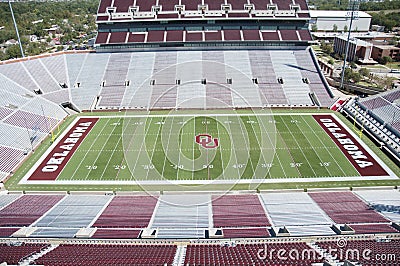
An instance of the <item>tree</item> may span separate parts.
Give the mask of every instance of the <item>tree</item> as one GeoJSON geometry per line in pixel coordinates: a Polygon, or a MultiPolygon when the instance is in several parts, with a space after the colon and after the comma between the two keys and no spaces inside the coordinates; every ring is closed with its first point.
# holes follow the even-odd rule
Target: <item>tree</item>
{"type": "Polygon", "coordinates": [[[337,32],[338,31],[338,27],[335,23],[333,26],[333,32],[337,32]]]}
{"type": "Polygon", "coordinates": [[[353,70],[351,78],[354,82],[355,83],[357,83],[361,81],[361,76],[358,72],[354,72],[353,70]]]}
{"type": "Polygon", "coordinates": [[[317,24],[316,23],[311,26],[311,31],[313,32],[317,32],[318,30],[317,24]]]}
{"type": "Polygon", "coordinates": [[[393,61],[391,57],[387,56],[383,56],[385,57],[379,58],[377,59],[378,63],[385,65],[388,63],[393,61]]]}
{"type": "Polygon", "coordinates": [[[328,62],[331,66],[332,65],[334,64],[334,60],[333,59],[329,59],[328,62]]]}
{"type": "Polygon", "coordinates": [[[349,82],[352,77],[352,72],[353,72],[350,68],[346,68],[344,72],[344,78],[345,82],[349,82]]]}
{"type": "Polygon", "coordinates": [[[13,45],[9,46],[6,50],[6,54],[9,59],[12,58],[17,58],[22,57],[21,54],[20,50],[19,45],[13,45]]]}
{"type": "Polygon", "coordinates": [[[361,75],[359,73],[354,71],[350,68],[346,68],[345,71],[344,76],[344,80],[347,82],[354,81],[352,82],[357,83],[361,81],[361,75]]]}
{"type": "Polygon", "coordinates": [[[369,77],[370,73],[370,71],[366,68],[362,68],[359,70],[359,74],[364,77],[369,77]]]}
{"type": "Polygon", "coordinates": [[[329,54],[329,55],[333,53],[334,51],[332,44],[327,43],[323,42],[321,45],[321,49],[324,53],[329,54]]]}
{"type": "Polygon", "coordinates": [[[348,32],[348,26],[346,24],[344,27],[344,32],[348,32]]]}

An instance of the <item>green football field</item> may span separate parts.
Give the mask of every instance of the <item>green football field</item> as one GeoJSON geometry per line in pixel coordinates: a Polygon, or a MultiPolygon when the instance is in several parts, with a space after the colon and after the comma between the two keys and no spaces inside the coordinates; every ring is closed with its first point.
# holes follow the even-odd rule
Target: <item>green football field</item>
{"type": "Polygon", "coordinates": [[[166,180],[214,180],[302,178],[361,176],[329,136],[325,132],[311,115],[283,115],[218,115],[194,116],[190,115],[133,117],[100,117],[96,124],[80,145],[56,180],[138,181],[166,180]]]}

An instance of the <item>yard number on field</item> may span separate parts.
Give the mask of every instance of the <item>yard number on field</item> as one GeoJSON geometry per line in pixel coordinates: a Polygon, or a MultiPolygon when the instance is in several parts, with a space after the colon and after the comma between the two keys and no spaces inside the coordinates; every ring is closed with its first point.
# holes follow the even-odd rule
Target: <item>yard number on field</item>
{"type": "Polygon", "coordinates": [[[304,164],[302,163],[290,163],[290,167],[294,168],[296,167],[300,167],[304,164]]]}

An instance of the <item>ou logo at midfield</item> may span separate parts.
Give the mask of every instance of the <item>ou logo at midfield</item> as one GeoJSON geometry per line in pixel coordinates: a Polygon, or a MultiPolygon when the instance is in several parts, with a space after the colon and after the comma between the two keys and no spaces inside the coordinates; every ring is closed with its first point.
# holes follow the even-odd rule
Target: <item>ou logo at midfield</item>
{"type": "Polygon", "coordinates": [[[208,149],[212,149],[218,147],[219,144],[218,139],[219,138],[212,138],[212,136],[208,134],[200,134],[195,137],[195,139],[196,143],[200,145],[204,148],[208,149]]]}

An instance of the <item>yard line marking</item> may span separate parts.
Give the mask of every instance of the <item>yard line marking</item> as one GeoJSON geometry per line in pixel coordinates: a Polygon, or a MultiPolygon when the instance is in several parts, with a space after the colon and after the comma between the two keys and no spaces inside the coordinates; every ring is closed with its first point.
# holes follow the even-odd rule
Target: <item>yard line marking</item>
{"type": "Polygon", "coordinates": [[[115,146],[113,152],[112,150],[111,156],[110,156],[106,165],[100,177],[100,180],[104,179],[103,178],[103,176],[108,167],[113,156],[116,150],[116,149],[122,138],[122,136],[120,136],[115,146]]]}
{"type": "MultiPolygon", "coordinates": [[[[164,155],[164,159],[161,175],[164,176],[165,166],[166,166],[167,158],[165,151],[166,150],[169,151],[169,148],[170,138],[172,130],[172,125],[169,130],[169,131],[167,144],[164,151],[163,144],[162,147],[160,150],[160,151],[164,152],[165,156],[164,155]]],[[[160,133],[156,134],[159,135],[159,134],[160,133]]],[[[152,151],[155,152],[155,150],[152,151]]],[[[157,140],[158,136],[156,139],[157,140]]],[[[161,141],[162,143],[162,140],[161,141]]]]}
{"type": "MultiPolygon", "coordinates": [[[[182,145],[183,137],[180,137],[180,139],[178,149],[178,166],[176,170],[177,170],[176,173],[176,179],[179,180],[179,173],[181,169],[179,168],[180,164],[182,149],[181,151],[182,145]]],[[[184,125],[183,124],[181,129],[183,129],[184,125]]],[[[172,134],[169,134],[169,140],[171,135],[172,134]]],[[[171,130],[173,126],[171,124],[171,130]]],[[[180,133],[184,132],[182,131],[184,130],[180,131],[180,133]]],[[[171,121],[174,122],[174,119],[171,121]]],[[[178,121],[181,122],[183,121],[178,121]]]]}
{"type": "MultiPolygon", "coordinates": [[[[293,163],[295,163],[295,161],[293,156],[290,151],[290,150],[281,134],[279,130],[277,130],[277,134],[282,141],[282,142],[286,148],[286,150],[288,153],[293,163]]],[[[282,171],[284,172],[285,176],[286,178],[287,176],[284,169],[286,168],[281,164],[279,157],[279,156],[276,152],[276,155],[280,163],[282,171]]],[[[300,171],[298,166],[295,164],[295,167],[299,175],[299,177],[302,177],[302,175],[300,171]]]]}
{"type": "MultiPolygon", "coordinates": [[[[235,156],[236,165],[238,165],[238,161],[237,157],[235,144],[232,142],[232,138],[228,138],[230,139],[232,144],[231,145],[233,152],[233,153],[235,156]]],[[[237,166],[238,179],[241,179],[240,172],[240,170],[237,166]]],[[[231,126],[230,122],[229,124],[228,122],[229,132],[232,132],[231,126]]],[[[240,123],[239,118],[239,116],[236,116],[236,119],[237,117],[239,123],[240,123]]]]}
{"type": "MultiPolygon", "coordinates": [[[[262,161],[262,162],[267,163],[265,159],[263,149],[265,149],[265,147],[261,148],[260,145],[262,142],[259,137],[258,134],[259,133],[261,138],[262,138],[262,136],[261,134],[266,134],[269,138],[269,134],[265,132],[263,133],[261,131],[261,130],[258,132],[256,131],[253,125],[253,123],[250,123],[251,126],[254,134],[256,138],[258,145],[258,149],[260,153],[260,160],[259,158],[258,163],[262,161]]],[[[262,178],[266,178],[272,167],[272,165],[267,171],[266,175],[262,178]]],[[[257,128],[261,129],[260,123],[261,122],[257,119],[259,127],[257,128]]],[[[256,173],[255,172],[254,165],[253,168],[253,178],[256,173]]],[[[254,150],[258,150],[256,149],[249,149],[249,151],[254,150]]],[[[258,165],[257,164],[256,169],[260,166],[258,165]]],[[[264,124],[262,121],[261,124],[264,124]]],[[[269,149],[271,149],[270,147],[269,149]]],[[[256,115],[255,116],[256,118],[256,115]]],[[[251,160],[251,157],[250,158],[251,160]]]]}
{"type": "MultiPolygon", "coordinates": [[[[339,167],[342,173],[342,176],[345,176],[346,174],[342,167],[341,166],[337,161],[335,157],[336,156],[333,156],[330,150],[330,149],[334,148],[338,148],[336,147],[331,147],[325,146],[325,148],[330,155],[333,160],[339,167]]],[[[307,121],[304,117],[302,117],[303,121],[312,129],[312,127],[307,121]]],[[[320,137],[319,138],[319,134],[315,134],[314,132],[315,137],[316,135],[317,137],[321,143],[325,145],[322,141],[320,137]]],[[[324,133],[326,134],[325,131],[324,133]]],[[[353,167],[355,170],[354,166],[353,167]]],[[[316,130],[315,132],[317,132],[316,130]]]]}
{"type": "MultiPolygon", "coordinates": [[[[223,160],[222,149],[222,147],[221,146],[217,147],[220,149],[221,165],[222,171],[221,176],[222,174],[223,179],[225,179],[225,173],[224,168],[225,170],[225,164],[223,160]]],[[[217,123],[217,127],[218,137],[220,141],[221,139],[221,137],[219,128],[219,124],[217,120],[215,120],[217,123]]]]}
{"type": "MultiPolygon", "coordinates": [[[[144,152],[146,152],[145,135],[146,135],[145,133],[142,139],[142,143],[141,141],[140,147],[137,153],[137,155],[134,166],[131,170],[133,179],[135,179],[135,175],[134,170],[137,169],[137,163],[138,165],[140,155],[143,151],[143,146],[144,144],[145,148],[144,152]]],[[[129,142],[128,149],[127,151],[129,151],[129,149],[133,143],[133,138],[131,138],[129,142]]],[[[144,123],[144,131],[146,126],[144,123]]],[[[135,134],[131,135],[134,136],[135,136],[135,134]]],[[[137,129],[136,127],[135,129],[137,129]]],[[[150,162],[151,164],[151,161],[150,162]]]]}
{"type": "MultiPolygon", "coordinates": [[[[300,127],[296,124],[295,124],[298,129],[299,129],[301,134],[302,134],[309,144],[311,148],[317,156],[321,163],[322,161],[323,163],[323,161],[319,155],[313,147],[313,146],[307,136],[305,134],[304,135],[300,129],[300,127]]],[[[327,171],[329,175],[329,176],[333,176],[332,175],[327,166],[324,166],[324,167],[327,171]]],[[[316,177],[318,177],[317,175],[316,177]]],[[[292,116],[291,117],[292,119],[292,116]]]]}
{"type": "MultiPolygon", "coordinates": [[[[96,163],[102,153],[98,153],[98,155],[97,155],[95,160],[93,161],[93,165],[96,165],[96,163]]],[[[102,146],[101,151],[105,147],[109,140],[111,136],[109,136],[102,146]]],[[[88,178],[90,174],[93,169],[89,169],[89,170],[86,176],[85,175],[85,180],[87,180],[87,178],[88,178]]],[[[114,127],[113,125],[113,129],[112,131],[113,133],[118,125],[118,123],[115,123],[114,127]]],[[[108,125],[108,121],[107,123],[104,124],[108,125]]],[[[110,122],[110,119],[109,120],[110,122]]]]}
{"type": "MultiPolygon", "coordinates": [[[[276,151],[276,143],[277,141],[275,139],[274,156],[275,158],[276,156],[278,163],[279,161],[280,168],[281,168],[283,173],[286,179],[287,177],[288,179],[288,175],[286,173],[285,169],[282,164],[278,154],[276,151]]],[[[275,135],[280,137],[282,140],[282,137],[279,132],[276,126],[275,127],[275,132],[273,132],[271,133],[275,133],[275,135]]],[[[270,136],[269,134],[266,134],[270,143],[273,143],[273,141],[270,136]]],[[[260,128],[264,128],[265,132],[267,132],[267,128],[265,127],[264,123],[260,123],[262,124],[260,128]]],[[[285,143],[284,143],[286,148],[284,148],[282,149],[287,150],[287,147],[285,143]]],[[[271,180],[273,178],[271,174],[270,175],[271,180]]],[[[262,134],[262,130],[260,130],[261,135],[262,134]]],[[[275,120],[274,117],[273,118],[272,116],[273,120],[275,120]]],[[[291,155],[290,152],[289,155],[291,155]]],[[[272,161],[273,163],[273,160],[272,161]]],[[[270,174],[270,171],[269,172],[270,174]]]]}
{"type": "MultiPolygon", "coordinates": [[[[82,163],[85,161],[86,157],[91,149],[95,143],[99,136],[100,135],[98,135],[91,144],[89,149],[88,152],[86,152],[83,158],[76,168],[74,172],[71,176],[71,177],[69,178],[73,180],[75,175],[80,167],[81,167],[82,163]]],[[[109,123],[105,123],[103,127],[100,132],[100,133],[104,131],[104,130],[108,124],[109,123]]],[[[64,169],[65,170],[67,168],[68,164],[68,162],[64,169]]],[[[63,175],[62,174],[62,172],[61,172],[59,176],[63,175]]],[[[71,157],[71,158],[72,159],[74,156],[71,157]]],[[[70,159],[69,163],[71,161],[70,159]]],[[[108,120],[110,120],[109,118],[108,120]]],[[[99,120],[100,122],[100,119],[99,120]]]]}
{"type": "MultiPolygon", "coordinates": [[[[155,151],[155,146],[156,148],[158,138],[160,137],[162,143],[162,139],[160,135],[159,137],[160,131],[162,129],[163,125],[161,122],[159,125],[158,131],[158,135],[156,139],[152,148],[152,152],[150,158],[150,164],[152,164],[155,151]]],[[[150,171],[148,170],[146,174],[146,180],[148,180],[149,173],[150,171]]],[[[152,121],[154,120],[152,119],[150,124],[149,125],[149,130],[151,126],[152,125],[153,125],[152,121]]],[[[166,116],[162,117],[161,121],[165,121],[165,117],[166,116]]],[[[164,160],[164,164],[165,164],[165,160],[167,160],[167,156],[165,156],[164,160]]],[[[160,174],[163,178],[164,177],[164,173],[163,172],[160,174]]],[[[146,144],[145,146],[146,152],[148,151],[146,144]]],[[[165,152],[163,153],[166,155],[165,152]]],[[[157,170],[156,168],[155,170],[157,170]]]]}
{"type": "MultiPolygon", "coordinates": [[[[246,162],[250,162],[250,165],[253,171],[253,177],[255,173],[255,171],[251,158],[250,153],[250,140],[247,141],[249,141],[248,145],[249,147],[246,147],[247,154],[249,155],[248,157],[248,161],[246,162]]],[[[246,128],[246,133],[247,133],[246,135],[244,131],[243,130],[243,126],[241,122],[240,125],[241,131],[243,136],[247,136],[248,139],[249,137],[247,130],[246,128]]],[[[251,116],[247,116],[247,119],[251,118],[249,117],[251,116]]],[[[253,123],[250,123],[252,127],[253,127],[253,123]]],[[[243,175],[245,171],[244,169],[243,173],[243,175]]],[[[246,167],[244,168],[247,168],[247,164],[246,167]]]]}
{"type": "MultiPolygon", "coordinates": [[[[307,162],[310,167],[310,168],[314,174],[315,177],[317,177],[317,175],[308,159],[304,153],[302,149],[299,149],[303,155],[307,162]]],[[[292,132],[289,134],[291,134],[298,147],[301,147],[298,142],[296,138],[294,136],[292,132]]],[[[289,128],[283,118],[282,120],[281,120],[287,129],[289,130],[289,128]]]]}

